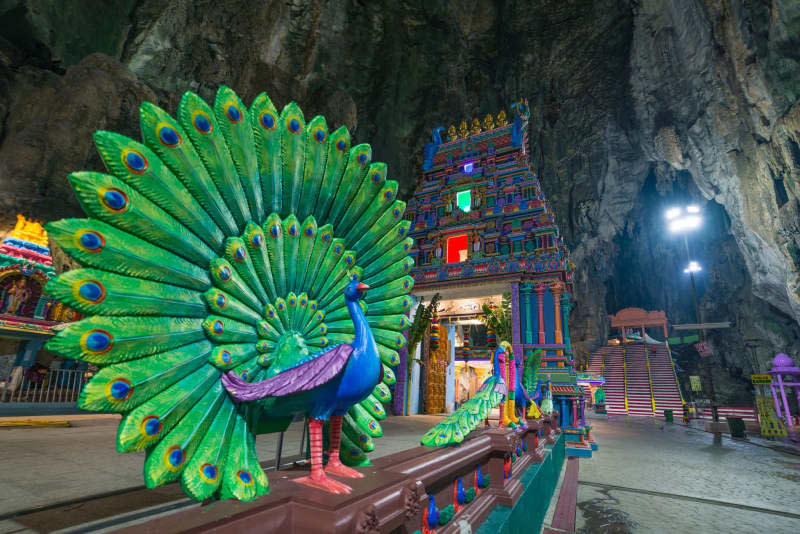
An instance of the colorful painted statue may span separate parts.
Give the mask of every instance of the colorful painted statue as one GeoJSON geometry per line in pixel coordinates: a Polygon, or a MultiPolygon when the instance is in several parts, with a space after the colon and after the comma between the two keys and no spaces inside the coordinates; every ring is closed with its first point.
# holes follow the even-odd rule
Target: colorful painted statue
{"type": "Polygon", "coordinates": [[[89,317],[66,327],[46,347],[68,358],[85,360],[102,367],[80,394],[81,409],[123,413],[117,439],[119,452],[147,450],[143,476],[149,488],[177,479],[193,499],[220,498],[252,499],[269,491],[268,481],[256,458],[255,435],[285,430],[295,413],[308,414],[312,446],[312,474],[303,482],[338,493],[350,488],[326,475],[361,476],[341,463],[364,465],[371,439],[381,435],[382,403],[390,399],[398,348],[404,347],[411,288],[408,227],[402,216],[406,204],[395,199],[398,183],[386,180],[386,164],[371,162],[372,150],[366,143],[353,146],[345,126],[330,133],[321,115],[306,122],[298,105],[290,102],[280,114],[265,93],[258,96],[248,110],[230,88],[220,87],[213,108],[192,92],[183,95],[176,119],[148,102],[139,108],[144,144],[111,132],[96,132],[95,142],[110,173],[78,172],[68,177],[88,219],[66,219],[48,225],[49,236],[84,268],[67,272],[48,284],[48,293],[89,317]],[[321,466],[322,427],[330,420],[330,461],[326,472],[321,466]]]}
{"type": "Polygon", "coordinates": [[[539,390],[541,395],[540,408],[541,412],[545,414],[553,414],[552,389],[550,375],[547,375],[546,380],[537,382],[537,390],[539,390]],[[543,388],[544,392],[540,392],[543,388]]]}
{"type": "Polygon", "coordinates": [[[517,373],[516,362],[511,345],[506,340],[500,343],[505,348],[499,369],[502,379],[509,385],[506,397],[500,404],[500,418],[499,427],[507,426],[517,431],[520,420],[516,417],[515,405],[517,385],[517,373]]]}
{"type": "Polygon", "coordinates": [[[519,422],[519,426],[523,429],[527,428],[526,416],[535,417],[540,417],[537,406],[534,410],[535,403],[533,399],[535,384],[535,379],[542,354],[542,350],[536,350],[529,358],[521,358],[516,360],[516,381],[515,404],[519,411],[522,417],[518,417],[519,422]],[[529,389],[528,385],[533,385],[529,389]]]}
{"type": "Polygon", "coordinates": [[[27,281],[23,276],[11,282],[8,288],[4,293],[2,300],[2,306],[0,309],[0,313],[15,314],[20,314],[25,303],[29,300],[31,292],[27,287],[27,281]]]}
{"type": "Polygon", "coordinates": [[[493,366],[493,374],[485,379],[483,384],[472,398],[465,402],[454,412],[428,431],[421,440],[422,445],[433,446],[440,446],[453,445],[461,442],[470,432],[474,430],[488,417],[491,410],[501,404],[507,393],[507,387],[501,371],[505,361],[505,355],[510,346],[507,342],[501,342],[494,352],[492,360],[493,366]]]}

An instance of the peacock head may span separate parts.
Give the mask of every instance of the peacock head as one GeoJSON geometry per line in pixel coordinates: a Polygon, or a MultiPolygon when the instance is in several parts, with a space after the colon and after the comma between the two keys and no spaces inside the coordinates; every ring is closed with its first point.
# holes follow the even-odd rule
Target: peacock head
{"type": "Polygon", "coordinates": [[[345,299],[348,301],[353,302],[357,301],[364,296],[365,292],[369,289],[369,286],[356,280],[353,280],[346,285],[345,290],[345,299]]]}

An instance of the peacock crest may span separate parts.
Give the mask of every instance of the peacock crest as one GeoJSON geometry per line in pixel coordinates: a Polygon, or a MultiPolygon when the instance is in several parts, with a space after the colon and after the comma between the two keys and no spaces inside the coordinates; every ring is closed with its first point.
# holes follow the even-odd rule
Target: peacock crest
{"type": "Polygon", "coordinates": [[[147,449],[144,474],[148,488],[179,478],[187,494],[198,500],[218,495],[248,500],[268,491],[268,482],[258,463],[253,441],[260,425],[285,415],[270,412],[269,402],[234,404],[220,382],[221,374],[231,371],[249,383],[269,378],[331,346],[353,341],[354,330],[342,291],[350,281],[362,281],[373,288],[359,304],[375,338],[383,368],[383,381],[345,416],[342,440],[342,460],[362,466],[385,417],[382,404],[390,400],[398,349],[404,347],[411,288],[408,223],[402,219],[406,203],[396,199],[398,182],[387,180],[386,164],[373,161],[369,144],[353,145],[344,125],[331,133],[320,115],[307,122],[296,103],[287,104],[280,113],[265,93],[258,96],[248,110],[231,88],[220,87],[212,107],[191,91],[182,97],[176,119],[149,102],[140,106],[141,143],[111,132],[98,131],[93,138],[109,173],[75,172],[68,177],[87,218],[62,220],[46,225],[51,238],[84,268],[64,273],[46,286],[51,295],[88,316],[62,330],[46,347],[66,357],[85,360],[102,368],[82,390],[80,408],[123,413],[118,435],[119,452],[147,449]]]}

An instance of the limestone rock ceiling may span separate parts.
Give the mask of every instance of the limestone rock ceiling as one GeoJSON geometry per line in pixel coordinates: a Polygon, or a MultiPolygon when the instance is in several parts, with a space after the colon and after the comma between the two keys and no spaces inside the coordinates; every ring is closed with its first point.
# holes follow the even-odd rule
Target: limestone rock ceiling
{"type": "MultiPolygon", "coordinates": [[[[629,305],[666,310],[672,322],[691,322],[694,315],[682,268],[686,261],[681,241],[664,234],[661,215],[670,202],[692,200],[703,204],[707,223],[692,239],[693,253],[705,268],[700,284],[704,317],[710,320],[732,320],[735,329],[712,338],[721,347],[740,354],[743,338],[759,338],[762,360],[780,350],[797,356],[800,310],[800,7],[794,0],[701,0],[485,1],[477,0],[368,2],[359,0],[312,1],[128,0],[56,3],[33,0],[12,0],[0,6],[0,213],[10,220],[18,211],[37,218],[79,215],[79,209],[64,180],[70,170],[101,167],[90,142],[93,130],[108,129],[138,136],[137,105],[149,99],[174,112],[181,93],[189,88],[210,99],[219,84],[229,84],[248,102],[263,89],[279,104],[294,98],[307,112],[324,114],[332,125],[347,124],[357,141],[368,141],[407,197],[421,172],[423,149],[431,128],[492,113],[525,96],[531,107],[531,153],[577,267],[572,333],[587,349],[605,336],[606,315],[629,305]]],[[[734,366],[747,367],[745,356],[731,355],[734,366]]]]}

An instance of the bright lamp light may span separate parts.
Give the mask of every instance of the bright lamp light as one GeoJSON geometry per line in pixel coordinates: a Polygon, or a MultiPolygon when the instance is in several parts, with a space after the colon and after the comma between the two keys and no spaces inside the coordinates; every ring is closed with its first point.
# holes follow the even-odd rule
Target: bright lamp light
{"type": "Polygon", "coordinates": [[[669,224],[669,230],[672,232],[683,232],[696,229],[700,227],[702,220],[698,215],[688,215],[674,219],[669,224]]]}
{"type": "Polygon", "coordinates": [[[681,208],[672,208],[666,211],[666,219],[671,220],[679,216],[680,216],[681,212],[682,212],[681,208]]]}
{"type": "Polygon", "coordinates": [[[698,272],[702,270],[701,266],[695,261],[690,261],[689,265],[687,267],[684,271],[686,273],[691,273],[698,272]]]}
{"type": "Polygon", "coordinates": [[[700,208],[696,205],[691,205],[687,207],[686,210],[689,213],[696,214],[700,212],[700,208]]]}

